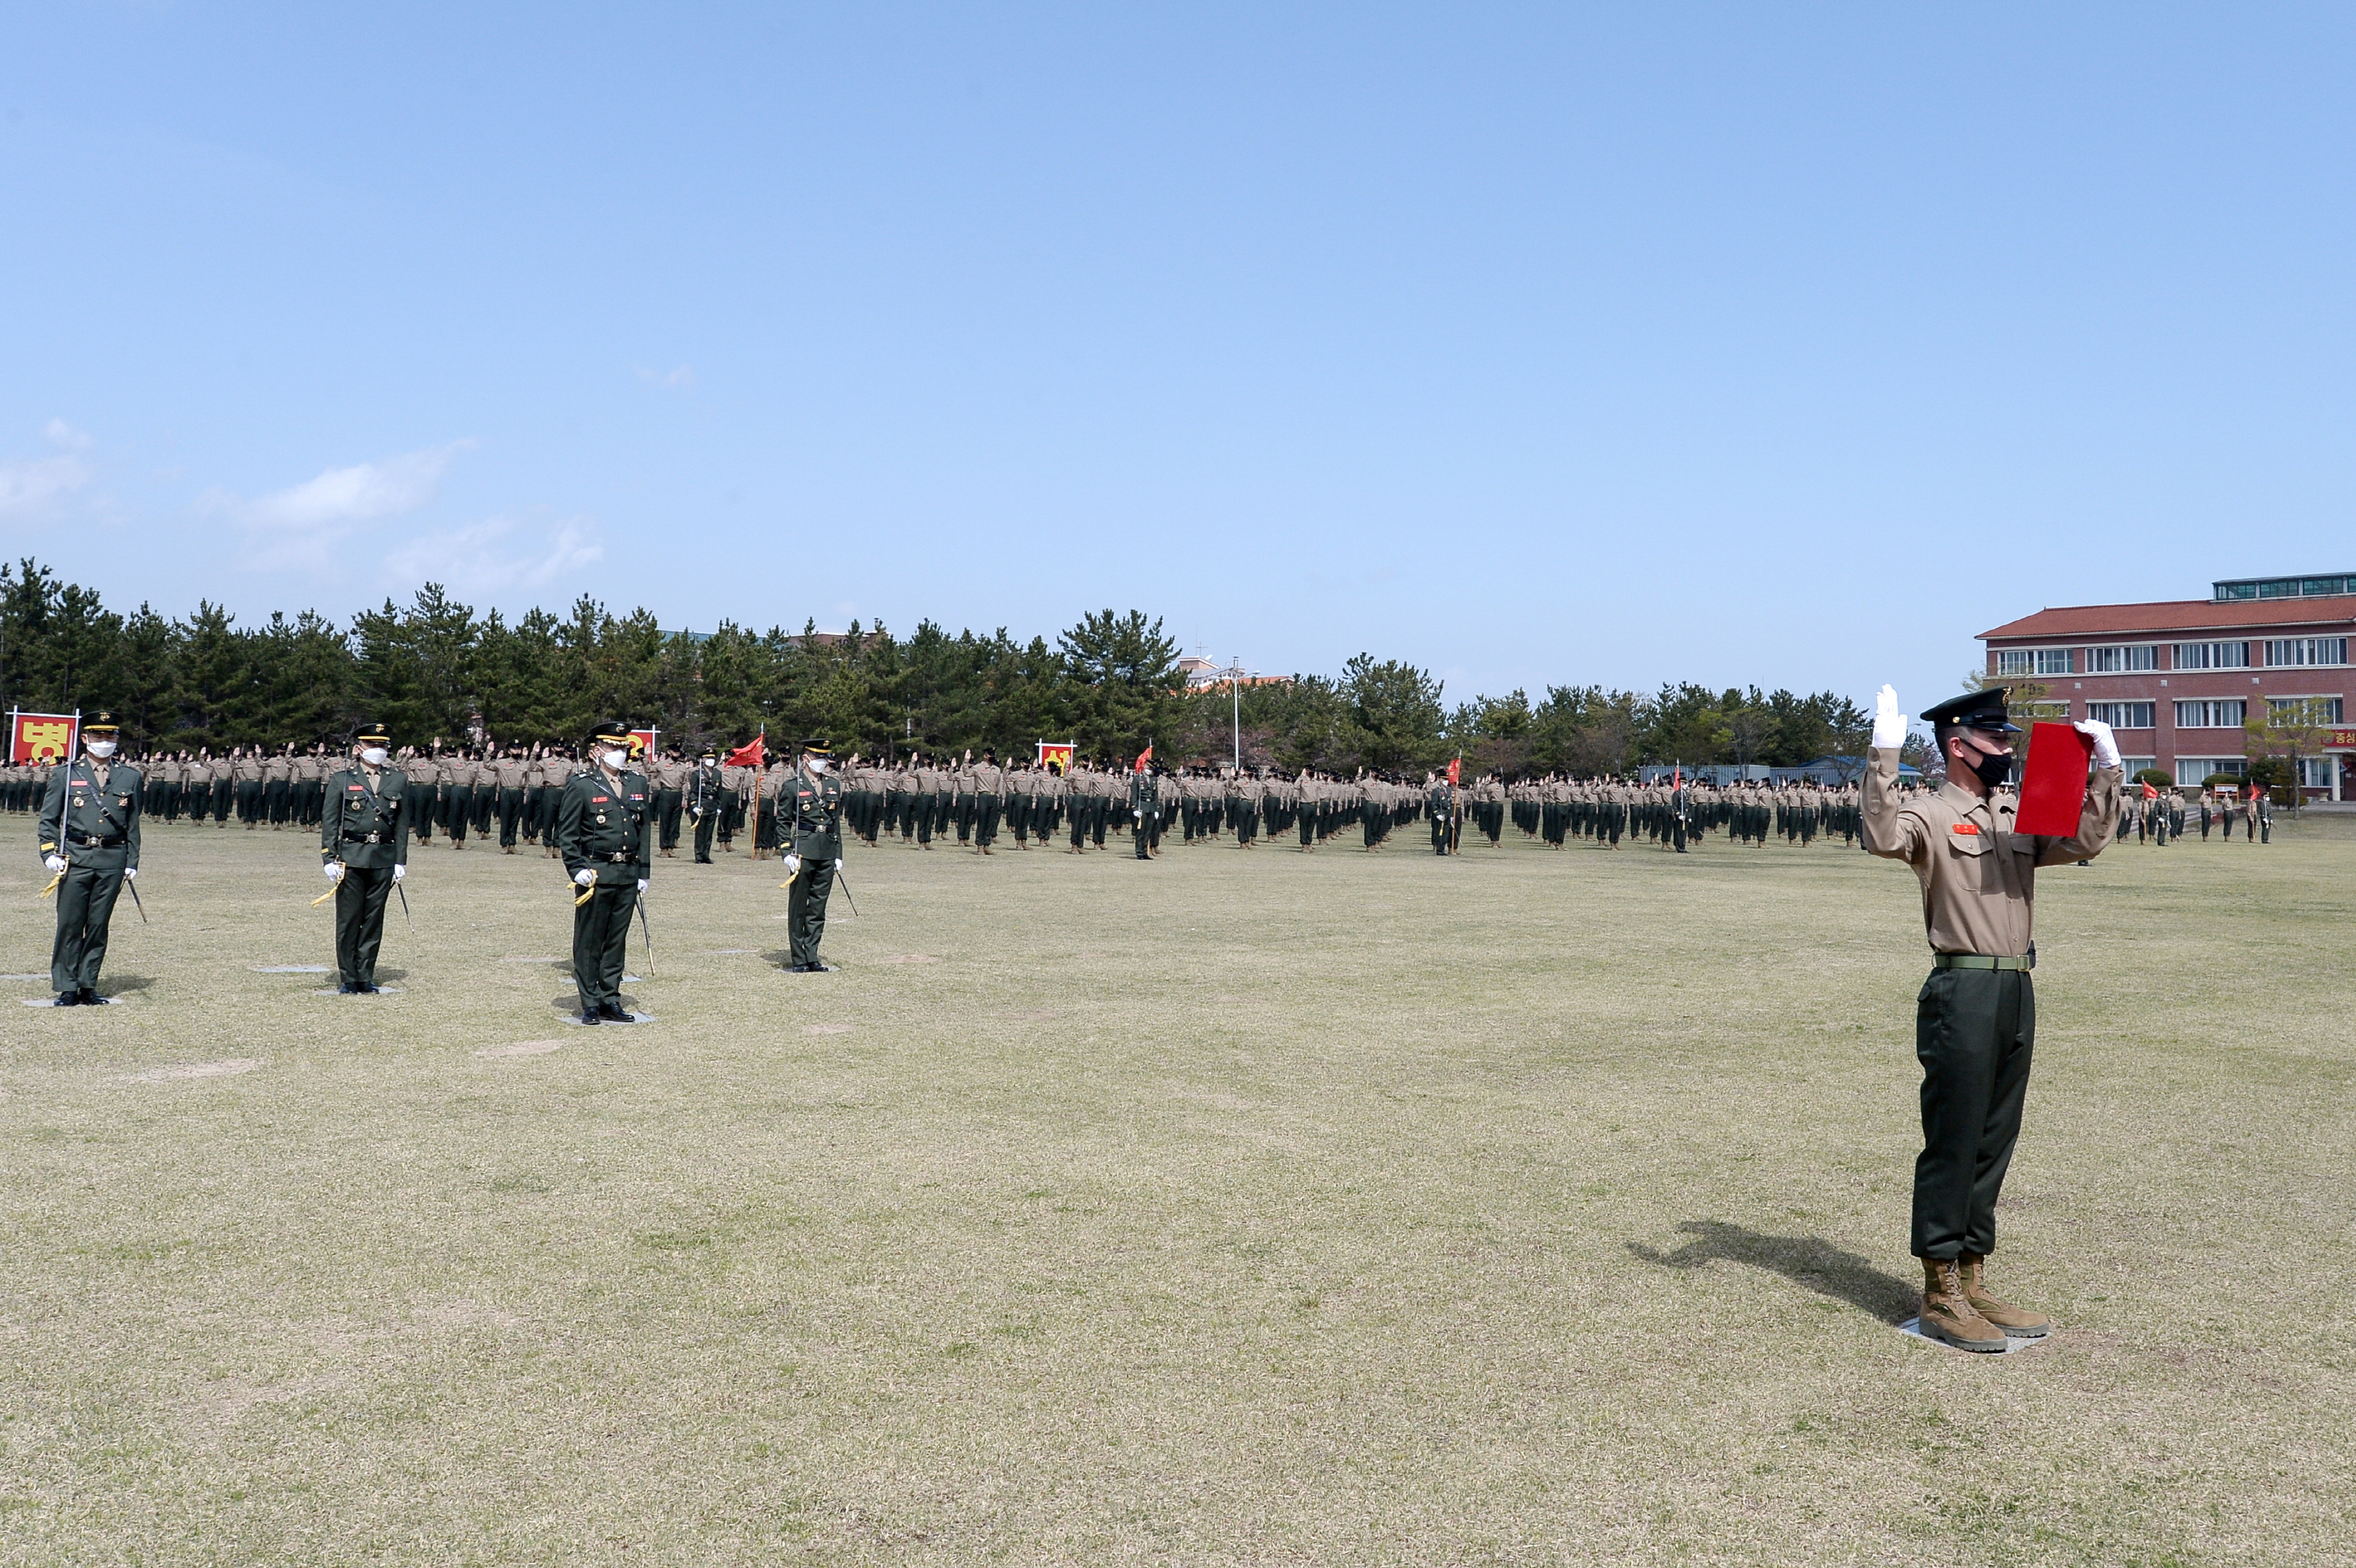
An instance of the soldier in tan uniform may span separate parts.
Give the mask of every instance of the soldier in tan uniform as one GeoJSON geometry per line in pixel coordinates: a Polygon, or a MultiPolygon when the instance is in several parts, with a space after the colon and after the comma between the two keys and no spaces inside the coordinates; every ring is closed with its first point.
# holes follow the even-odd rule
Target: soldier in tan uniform
{"type": "Polygon", "coordinates": [[[1984,1268],[1995,1243],[1995,1208],[2019,1133],[2034,1044],[2032,880],[2037,868],[2092,859],[2111,839],[2124,770],[2109,725],[2089,720],[2076,725],[2094,741],[2095,769],[2074,836],[2061,839],[2016,834],[2010,828],[2018,799],[2003,787],[2012,763],[2004,688],[1965,694],[1926,710],[1946,768],[1947,781],[1935,792],[1902,797],[1898,789],[1899,756],[1908,728],[1890,687],[1880,690],[1861,808],[1864,845],[1872,854],[1908,861],[1919,878],[1933,967],[1917,999],[1917,1054],[1925,1072],[1920,1095],[1925,1145],[1915,1168],[1911,1246],[1926,1269],[1921,1327],[1924,1333],[1967,1350],[2001,1350],[2009,1338],[2041,1338],[2051,1327],[2043,1315],[2009,1305],[1988,1292],[1984,1268]]]}

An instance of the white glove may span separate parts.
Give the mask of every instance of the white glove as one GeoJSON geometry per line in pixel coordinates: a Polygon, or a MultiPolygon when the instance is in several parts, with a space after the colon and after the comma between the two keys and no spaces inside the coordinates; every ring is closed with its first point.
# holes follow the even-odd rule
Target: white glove
{"type": "Polygon", "coordinates": [[[784,863],[790,878],[798,876],[802,865],[801,858],[795,852],[789,852],[785,857],[784,863]]]}
{"type": "Polygon", "coordinates": [[[1886,683],[1878,693],[1870,743],[1874,749],[1892,749],[1903,746],[1908,731],[1907,716],[1900,712],[1894,688],[1886,683]]]}
{"type": "Polygon", "coordinates": [[[51,855],[45,859],[44,868],[54,874],[62,872],[67,869],[68,863],[64,856],[51,855]]]}
{"type": "Polygon", "coordinates": [[[2106,768],[2122,767],[2122,757],[2116,744],[2112,726],[2107,722],[2089,720],[2077,722],[2074,727],[2078,731],[2090,737],[2094,743],[2094,759],[2097,766],[2106,768]]]}
{"type": "Polygon", "coordinates": [[[837,858],[833,862],[833,869],[838,872],[841,870],[844,863],[841,858],[837,858]]]}
{"type": "Polygon", "coordinates": [[[405,877],[405,864],[396,864],[392,869],[392,880],[396,882],[402,881],[405,877]]]}
{"type": "Polygon", "coordinates": [[[636,886],[637,891],[641,894],[648,891],[649,884],[648,879],[637,879],[636,886]]]}
{"type": "Polygon", "coordinates": [[[1141,808],[1133,810],[1133,817],[1141,823],[1143,819],[1143,815],[1141,808]]]}
{"type": "Polygon", "coordinates": [[[124,877],[126,880],[135,880],[138,871],[137,867],[127,867],[124,871],[124,877]]]}
{"type": "Polygon", "coordinates": [[[593,869],[584,868],[574,874],[573,880],[576,885],[586,887],[594,885],[596,880],[596,872],[593,869]]]}
{"type": "Polygon", "coordinates": [[[341,862],[329,861],[323,868],[323,875],[332,883],[339,883],[345,872],[345,867],[341,862]]]}

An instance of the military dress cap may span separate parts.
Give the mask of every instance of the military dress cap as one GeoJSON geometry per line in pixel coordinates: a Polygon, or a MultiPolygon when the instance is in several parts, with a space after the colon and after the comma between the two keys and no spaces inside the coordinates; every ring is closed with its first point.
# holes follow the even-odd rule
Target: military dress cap
{"type": "Polygon", "coordinates": [[[82,732],[86,735],[112,735],[119,732],[119,726],[110,712],[101,711],[95,715],[84,720],[80,727],[82,732]]]}
{"type": "Polygon", "coordinates": [[[390,738],[387,728],[380,720],[368,720],[357,725],[352,735],[356,743],[365,743],[390,744],[390,738]]]}
{"type": "Polygon", "coordinates": [[[821,756],[831,755],[830,744],[823,739],[806,739],[801,743],[801,750],[804,754],[821,756]]]}
{"type": "Polygon", "coordinates": [[[1924,710],[1919,717],[1923,721],[1935,727],[1953,726],[1972,729],[1997,734],[2018,733],[2019,728],[2009,721],[2007,707],[2008,688],[1997,687],[1956,696],[1924,710]]]}
{"type": "Polygon", "coordinates": [[[616,720],[603,720],[591,728],[592,740],[612,745],[629,745],[632,741],[628,726],[616,720]]]}

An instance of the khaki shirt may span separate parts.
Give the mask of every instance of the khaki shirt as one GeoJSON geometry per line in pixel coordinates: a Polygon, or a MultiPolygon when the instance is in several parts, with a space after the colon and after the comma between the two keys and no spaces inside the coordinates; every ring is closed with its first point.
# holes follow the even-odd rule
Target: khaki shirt
{"type": "Polygon", "coordinates": [[[1902,796],[1897,787],[1900,752],[1894,748],[1873,749],[1863,791],[1862,838],[1869,853],[1910,862],[1921,881],[1928,942],[1934,953],[2014,956],[2027,955],[2033,940],[2033,873],[2037,868],[2091,859],[2111,842],[2124,772],[2116,767],[2099,769],[2093,775],[2076,836],[2063,839],[2019,835],[2009,830],[2018,798],[2008,790],[1984,800],[1949,783],[1934,791],[1902,796]]]}

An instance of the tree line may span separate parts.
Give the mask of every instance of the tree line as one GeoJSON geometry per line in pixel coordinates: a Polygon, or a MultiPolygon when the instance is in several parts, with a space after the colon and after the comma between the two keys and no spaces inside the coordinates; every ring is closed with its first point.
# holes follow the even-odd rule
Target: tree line
{"type": "Polygon", "coordinates": [[[1791,765],[1863,749],[1870,717],[1846,697],[1676,683],[1647,694],[1574,685],[1447,704],[1440,682],[1412,664],[1360,654],[1337,674],[1190,690],[1173,638],[1141,610],[1090,612],[1053,639],[948,630],[927,620],[905,636],[855,622],[841,635],[722,624],[710,635],[662,629],[643,607],[623,615],[584,595],[562,615],[536,608],[510,623],[496,610],[478,614],[434,583],[339,624],[310,611],[249,623],[208,600],[185,618],[166,618],[145,603],[125,614],[30,560],[0,567],[0,706],[40,711],[113,711],[133,752],[339,741],[363,718],[386,723],[402,744],[573,743],[602,716],[661,729],[686,747],[734,746],[763,731],[781,744],[815,735],[870,755],[980,752],[1026,755],[1040,739],[1075,741],[1084,756],[1121,763],[1150,743],[1168,763],[1224,763],[1239,744],[1246,765],[1415,773],[1461,754],[1472,771],[1619,773],[1651,762],[1791,765]]]}

